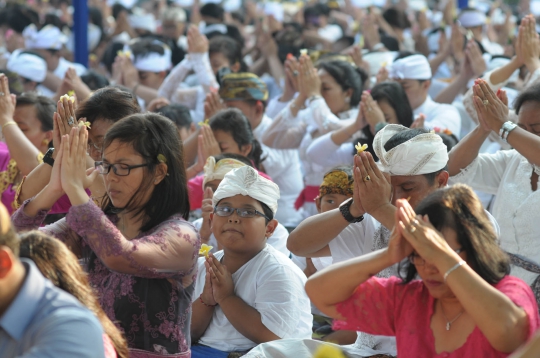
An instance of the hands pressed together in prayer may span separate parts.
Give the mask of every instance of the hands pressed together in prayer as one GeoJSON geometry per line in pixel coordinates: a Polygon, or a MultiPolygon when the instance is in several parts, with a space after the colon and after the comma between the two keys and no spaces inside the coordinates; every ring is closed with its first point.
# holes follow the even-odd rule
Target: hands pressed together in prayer
{"type": "Polygon", "coordinates": [[[474,95],[473,99],[475,108],[477,112],[480,123],[480,127],[487,132],[493,131],[498,132],[502,126],[508,119],[508,99],[505,91],[501,89],[495,94],[486,81],[482,79],[477,79],[473,88],[474,95]]]}
{"type": "Polygon", "coordinates": [[[209,254],[205,259],[205,264],[206,272],[205,283],[201,297],[204,304],[211,306],[219,305],[228,298],[234,296],[234,283],[232,278],[232,274],[228,271],[227,267],[214,257],[213,254],[209,254]]]}

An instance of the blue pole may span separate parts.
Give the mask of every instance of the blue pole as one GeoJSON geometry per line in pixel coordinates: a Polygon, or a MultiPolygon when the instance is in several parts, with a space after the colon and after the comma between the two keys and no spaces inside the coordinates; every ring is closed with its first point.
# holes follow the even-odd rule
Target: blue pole
{"type": "Polygon", "coordinates": [[[458,9],[462,9],[467,7],[468,5],[468,0],[457,0],[458,4],[458,9]]]}
{"type": "Polygon", "coordinates": [[[73,20],[74,46],[75,52],[74,57],[76,62],[83,65],[87,67],[88,65],[88,47],[87,42],[88,40],[87,35],[89,18],[87,0],[73,0],[74,13],[73,20]]]}

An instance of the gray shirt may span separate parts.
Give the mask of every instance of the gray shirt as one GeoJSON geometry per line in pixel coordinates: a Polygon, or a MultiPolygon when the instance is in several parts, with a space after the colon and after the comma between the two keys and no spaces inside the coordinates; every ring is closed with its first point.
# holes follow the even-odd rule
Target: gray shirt
{"type": "Polygon", "coordinates": [[[14,300],[6,311],[0,318],[0,350],[2,358],[15,357],[26,357],[55,358],[70,357],[85,358],[104,357],[103,330],[96,316],[71,295],[56,287],[44,277],[32,261],[27,259],[20,259],[26,270],[26,276],[23,284],[14,300]]]}

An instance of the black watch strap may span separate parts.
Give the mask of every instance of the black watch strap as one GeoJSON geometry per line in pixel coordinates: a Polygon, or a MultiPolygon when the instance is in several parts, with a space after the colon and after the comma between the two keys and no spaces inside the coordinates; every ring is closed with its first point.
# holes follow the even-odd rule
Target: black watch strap
{"type": "Polygon", "coordinates": [[[353,198],[351,198],[341,204],[339,208],[340,211],[345,220],[350,223],[357,223],[363,221],[364,217],[362,214],[360,217],[354,217],[350,212],[350,206],[351,206],[353,202],[353,198]]]}
{"type": "Polygon", "coordinates": [[[51,166],[54,166],[54,158],[53,160],[52,155],[54,152],[54,148],[49,148],[47,152],[46,153],[43,158],[43,162],[51,166]]]}

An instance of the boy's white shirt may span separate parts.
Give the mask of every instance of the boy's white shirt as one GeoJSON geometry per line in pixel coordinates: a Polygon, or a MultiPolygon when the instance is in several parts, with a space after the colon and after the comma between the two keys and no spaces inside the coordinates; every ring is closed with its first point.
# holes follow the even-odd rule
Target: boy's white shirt
{"type": "MultiPolygon", "coordinates": [[[[310,302],[304,290],[306,276],[289,258],[267,244],[263,250],[233,274],[235,295],[254,308],[260,313],[262,322],[267,328],[280,338],[295,338],[306,339],[311,337],[312,331],[312,318],[310,302]]],[[[244,336],[234,328],[219,306],[215,307],[212,319],[204,334],[200,339],[199,343],[225,352],[247,350],[258,345],[244,336]]],[[[198,300],[203,290],[206,273],[203,257],[198,259],[198,272],[192,301],[198,300]]],[[[213,254],[219,260],[224,256],[223,250],[213,254]]]]}

